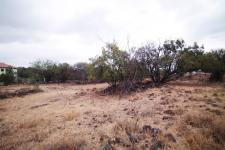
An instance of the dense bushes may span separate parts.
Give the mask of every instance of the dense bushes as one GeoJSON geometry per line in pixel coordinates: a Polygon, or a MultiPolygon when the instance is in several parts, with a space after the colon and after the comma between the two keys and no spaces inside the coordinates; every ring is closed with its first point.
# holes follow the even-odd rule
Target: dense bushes
{"type": "Polygon", "coordinates": [[[106,44],[102,51],[101,55],[90,59],[90,63],[78,63],[73,66],[66,63],[62,63],[58,64],[50,60],[40,61],[36,61],[32,63],[31,67],[27,68],[18,68],[18,79],[22,81],[37,82],[64,82],[68,80],[75,80],[83,83],[88,81],[91,82],[106,82],[110,85],[116,88],[118,85],[128,89],[134,85],[143,81],[143,79],[149,78],[155,86],[162,84],[178,77],[184,73],[201,70],[205,72],[211,73],[210,79],[214,81],[222,81],[225,70],[225,49],[217,50],[213,50],[209,52],[204,52],[204,46],[200,46],[196,43],[190,46],[186,45],[184,40],[179,39],[177,40],[167,40],[162,44],[157,45],[153,43],[148,43],[140,47],[137,47],[126,50],[121,49],[115,42],[106,44]]]}
{"type": "Polygon", "coordinates": [[[35,83],[37,82],[41,83],[58,82],[65,82],[69,80],[84,81],[86,81],[88,77],[87,74],[87,64],[85,63],[78,63],[74,65],[74,67],[66,63],[60,63],[58,64],[52,61],[48,60],[42,60],[44,61],[39,60],[32,63],[31,67],[26,68],[22,67],[18,68],[18,80],[21,82],[35,83]]]}

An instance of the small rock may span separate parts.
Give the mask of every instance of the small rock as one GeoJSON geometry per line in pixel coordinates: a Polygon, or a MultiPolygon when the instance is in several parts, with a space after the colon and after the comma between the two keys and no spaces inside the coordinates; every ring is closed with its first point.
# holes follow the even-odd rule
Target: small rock
{"type": "Polygon", "coordinates": [[[169,120],[174,119],[170,116],[163,116],[162,120],[169,120]]]}
{"type": "Polygon", "coordinates": [[[149,97],[154,96],[154,93],[152,93],[148,95],[149,97]]]}
{"type": "Polygon", "coordinates": [[[218,105],[216,104],[210,104],[214,107],[218,107],[218,105]]]}
{"type": "Polygon", "coordinates": [[[174,116],[175,114],[175,112],[171,110],[167,110],[163,112],[166,114],[170,114],[168,115],[174,116]]]}

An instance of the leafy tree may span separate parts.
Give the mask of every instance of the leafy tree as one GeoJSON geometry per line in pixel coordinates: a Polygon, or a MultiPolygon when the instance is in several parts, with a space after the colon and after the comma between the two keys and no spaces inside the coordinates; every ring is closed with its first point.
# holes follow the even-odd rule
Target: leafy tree
{"type": "Polygon", "coordinates": [[[100,77],[101,78],[105,81],[109,83],[110,85],[115,86],[120,82],[124,81],[129,78],[130,74],[129,72],[130,72],[129,68],[130,58],[129,54],[125,51],[120,50],[116,43],[107,43],[105,48],[103,48],[102,53],[102,55],[96,58],[92,59],[92,66],[89,66],[89,70],[90,70],[95,73],[98,78],[100,77]]]}
{"type": "Polygon", "coordinates": [[[223,77],[225,72],[225,50],[223,49],[219,49],[221,50],[216,50],[209,52],[205,54],[203,62],[204,62],[203,65],[203,71],[208,72],[212,73],[211,74],[210,79],[212,81],[223,81],[223,77]]]}
{"type": "Polygon", "coordinates": [[[41,82],[49,82],[53,80],[54,78],[54,72],[57,67],[56,63],[52,62],[54,61],[49,60],[45,60],[43,61],[40,60],[36,61],[32,63],[32,67],[34,70],[35,76],[34,76],[36,81],[41,82]]]}
{"type": "Polygon", "coordinates": [[[204,48],[202,45],[200,48],[196,42],[193,45],[183,49],[184,50],[180,51],[180,59],[179,57],[177,64],[178,62],[178,67],[179,71],[184,73],[185,72],[198,71],[196,70],[202,69],[204,53],[204,48]]]}
{"type": "Polygon", "coordinates": [[[88,80],[88,64],[83,62],[78,62],[80,63],[76,63],[73,68],[74,69],[74,73],[73,75],[75,80],[79,80],[83,82],[83,83],[88,80]]]}
{"type": "Polygon", "coordinates": [[[65,63],[61,63],[63,64],[59,64],[57,70],[56,77],[57,75],[57,80],[61,82],[64,82],[70,79],[71,79],[73,69],[72,68],[69,64],[65,63]]]}

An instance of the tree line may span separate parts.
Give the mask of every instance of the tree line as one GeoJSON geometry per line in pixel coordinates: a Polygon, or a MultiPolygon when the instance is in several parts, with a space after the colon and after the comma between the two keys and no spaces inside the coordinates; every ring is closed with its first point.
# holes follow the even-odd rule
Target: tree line
{"type": "Polygon", "coordinates": [[[151,85],[156,86],[160,85],[169,81],[180,77],[185,73],[200,70],[204,72],[211,73],[210,80],[213,81],[223,81],[225,70],[225,50],[221,49],[206,51],[204,50],[204,46],[199,46],[196,42],[191,45],[187,45],[184,40],[180,39],[175,40],[166,40],[161,44],[157,44],[149,42],[140,47],[133,47],[126,50],[120,48],[116,42],[108,43],[102,49],[102,55],[91,58],[89,63],[78,63],[72,66],[66,63],[56,63],[50,60],[39,60],[32,63],[30,67],[26,68],[22,67],[18,68],[18,82],[37,82],[41,83],[74,81],[81,83],[94,82],[107,82],[114,89],[119,88],[126,89],[131,89],[136,86],[147,78],[151,78],[151,85]]]}

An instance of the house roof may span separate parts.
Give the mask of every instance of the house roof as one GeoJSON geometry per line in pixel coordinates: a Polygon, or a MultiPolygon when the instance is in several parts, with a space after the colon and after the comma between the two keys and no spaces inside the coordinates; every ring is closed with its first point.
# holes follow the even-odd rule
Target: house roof
{"type": "Polygon", "coordinates": [[[0,62],[0,68],[16,68],[16,67],[3,63],[0,62]]]}

